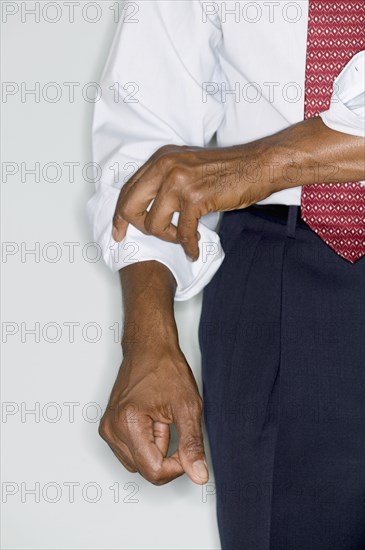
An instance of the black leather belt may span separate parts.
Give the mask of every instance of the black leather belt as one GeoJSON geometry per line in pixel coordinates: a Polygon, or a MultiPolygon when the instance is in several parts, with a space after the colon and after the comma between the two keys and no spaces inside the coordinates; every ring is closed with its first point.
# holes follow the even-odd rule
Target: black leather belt
{"type": "MultiPolygon", "coordinates": [[[[291,206],[278,204],[259,205],[255,204],[245,209],[253,214],[262,215],[270,217],[281,220],[285,223],[288,219],[290,207],[291,206]]],[[[304,224],[306,223],[301,219],[301,211],[299,206],[296,207],[297,211],[297,223],[304,224]]]]}

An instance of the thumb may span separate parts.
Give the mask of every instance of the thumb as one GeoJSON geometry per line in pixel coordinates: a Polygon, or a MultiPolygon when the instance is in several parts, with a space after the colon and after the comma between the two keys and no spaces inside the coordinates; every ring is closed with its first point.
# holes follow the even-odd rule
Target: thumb
{"type": "Polygon", "coordinates": [[[117,216],[115,215],[113,219],[112,238],[117,242],[121,242],[125,236],[129,224],[121,216],[117,216]]]}
{"type": "Polygon", "coordinates": [[[179,440],[178,451],[180,462],[184,470],[193,482],[199,484],[203,484],[207,482],[209,477],[207,464],[204,449],[203,437],[201,425],[201,407],[193,412],[191,407],[187,408],[183,407],[184,411],[177,411],[174,421],[178,435],[179,440]]]}

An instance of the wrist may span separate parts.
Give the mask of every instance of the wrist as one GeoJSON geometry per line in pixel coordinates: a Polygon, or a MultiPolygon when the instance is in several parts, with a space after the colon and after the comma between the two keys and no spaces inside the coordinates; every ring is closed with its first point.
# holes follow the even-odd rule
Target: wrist
{"type": "Polygon", "coordinates": [[[255,159],[254,167],[256,171],[256,175],[260,189],[260,196],[262,200],[272,194],[301,184],[301,179],[305,166],[304,157],[301,151],[296,149],[288,142],[274,139],[274,135],[260,140],[254,144],[254,150],[250,152],[251,158],[255,159]]]}
{"type": "Polygon", "coordinates": [[[130,350],[150,348],[160,342],[166,341],[176,346],[178,342],[177,329],[174,314],[174,297],[176,286],[175,279],[167,267],[157,261],[147,261],[134,264],[122,269],[120,273],[123,293],[123,298],[125,317],[122,344],[124,354],[130,350]]]}
{"type": "Polygon", "coordinates": [[[272,146],[268,138],[266,138],[242,146],[242,161],[240,173],[241,182],[243,187],[251,187],[254,183],[255,189],[255,196],[256,202],[263,199],[275,192],[282,190],[282,179],[281,175],[282,169],[282,157],[278,153],[276,148],[272,146]]]}
{"type": "Polygon", "coordinates": [[[281,191],[285,188],[284,171],[285,173],[288,160],[285,156],[283,151],[279,151],[277,147],[274,147],[267,143],[262,145],[260,159],[261,157],[263,180],[263,186],[266,190],[267,196],[273,193],[281,191]]]}
{"type": "Polygon", "coordinates": [[[137,352],[143,350],[148,350],[155,349],[161,345],[166,345],[169,347],[179,347],[178,340],[178,335],[176,323],[173,316],[164,316],[162,312],[148,314],[147,309],[140,317],[137,313],[132,320],[125,319],[122,338],[122,349],[124,355],[131,352],[137,352]],[[146,322],[146,316],[150,319],[146,322]]]}

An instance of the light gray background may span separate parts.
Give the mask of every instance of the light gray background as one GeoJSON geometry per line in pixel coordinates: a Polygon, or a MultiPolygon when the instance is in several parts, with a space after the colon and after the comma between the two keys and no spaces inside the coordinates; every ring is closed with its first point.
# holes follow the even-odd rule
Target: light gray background
{"type": "MultiPolygon", "coordinates": [[[[10,161],[17,172],[2,183],[2,299],[2,358],[2,547],[8,549],[219,549],[215,512],[214,481],[212,476],[205,495],[203,490],[184,477],[164,487],[153,487],[141,478],[124,470],[97,433],[98,422],[93,421],[105,405],[121,359],[121,350],[111,326],[121,322],[121,299],[118,277],[111,274],[101,261],[91,262],[96,249],[85,247],[92,239],[86,215],[86,203],[95,187],[83,177],[82,170],[91,160],[90,134],[93,105],[82,97],[81,89],[90,82],[98,82],[116,28],[115,17],[116,2],[100,1],[86,11],[86,19],[101,18],[95,23],[86,20],[81,11],[87,2],[81,1],[74,6],[75,20],[70,23],[70,11],[65,2],[54,2],[43,12],[46,2],[40,2],[40,22],[24,10],[35,8],[35,2],[2,2],[2,81],[16,83],[20,92],[2,99],[2,167],[6,170],[10,161]],[[40,162],[40,172],[51,162],[58,163],[62,174],[58,182],[47,181],[57,174],[52,168],[37,183],[34,176],[25,172],[40,162]],[[44,86],[53,81],[61,87],[62,97],[53,103],[43,99],[52,97],[52,89],[44,86]],[[38,103],[31,94],[22,99],[21,90],[33,88],[38,81],[41,91],[38,103]],[[70,102],[65,82],[78,82],[74,103],[70,102]],[[66,323],[78,323],[72,343],[66,323]],[[35,327],[39,323],[39,342],[25,330],[35,327]],[[66,163],[76,162],[74,182],[70,177],[66,163]],[[67,483],[77,483],[72,503],[67,483]],[[89,323],[95,323],[101,339],[92,344],[96,332],[89,323]],[[39,257],[23,252],[39,246],[39,257]],[[74,243],[74,261],[70,261],[70,246],[63,243],[74,243]],[[46,20],[57,17],[56,3],[61,17],[55,24],[46,20]],[[25,412],[38,407],[39,416],[25,412]],[[109,488],[119,486],[119,497],[109,488]],[[6,18],[8,9],[18,11],[6,18]],[[36,488],[37,496],[26,491],[36,488]],[[74,422],[69,413],[74,406],[74,422]]],[[[199,298],[176,306],[182,348],[199,378],[199,356],[197,336],[200,302],[199,298]]]]}

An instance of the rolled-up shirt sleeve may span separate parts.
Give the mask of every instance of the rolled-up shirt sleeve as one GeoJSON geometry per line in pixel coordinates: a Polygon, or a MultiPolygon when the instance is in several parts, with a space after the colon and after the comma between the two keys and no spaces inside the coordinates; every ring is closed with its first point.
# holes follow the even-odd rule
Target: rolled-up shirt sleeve
{"type": "Polygon", "coordinates": [[[330,107],[329,109],[320,115],[324,123],[330,128],[336,131],[365,138],[365,51],[362,51],[353,57],[340,74],[335,81],[330,107]]]}
{"type": "MultiPolygon", "coordinates": [[[[204,146],[208,144],[222,121],[225,107],[210,90],[222,81],[221,69],[217,52],[222,38],[219,21],[205,15],[200,1],[189,2],[179,1],[172,2],[145,0],[133,3],[134,15],[127,12],[117,31],[101,81],[102,96],[95,106],[93,128],[93,159],[100,175],[94,196],[88,201],[88,213],[93,229],[94,240],[100,245],[105,263],[115,272],[137,261],[157,260],[167,266],[177,281],[176,300],[186,300],[199,292],[211,279],[223,261],[224,255],[215,229],[219,214],[211,214],[201,219],[198,229],[201,236],[199,243],[200,255],[196,262],[190,262],[179,244],[165,242],[155,237],[146,235],[130,225],[122,242],[117,244],[112,237],[112,220],[120,189],[137,169],[160,147],[167,144],[204,146]]],[[[176,222],[178,214],[172,219],[176,222]]]]}

